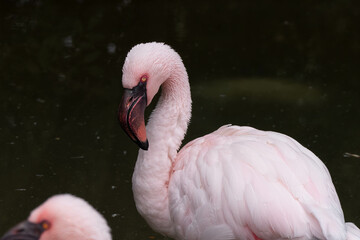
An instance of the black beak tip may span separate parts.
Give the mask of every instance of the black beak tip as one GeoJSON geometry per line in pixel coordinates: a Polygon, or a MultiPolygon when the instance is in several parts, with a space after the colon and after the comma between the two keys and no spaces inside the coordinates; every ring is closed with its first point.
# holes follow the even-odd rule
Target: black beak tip
{"type": "Polygon", "coordinates": [[[41,224],[29,222],[30,221],[23,221],[8,231],[5,235],[0,238],[0,240],[38,240],[44,230],[41,225],[41,224]]]}
{"type": "Polygon", "coordinates": [[[148,140],[144,141],[146,142],[140,142],[139,140],[138,145],[141,149],[142,149],[146,151],[147,149],[148,151],[149,145],[148,140]]]}

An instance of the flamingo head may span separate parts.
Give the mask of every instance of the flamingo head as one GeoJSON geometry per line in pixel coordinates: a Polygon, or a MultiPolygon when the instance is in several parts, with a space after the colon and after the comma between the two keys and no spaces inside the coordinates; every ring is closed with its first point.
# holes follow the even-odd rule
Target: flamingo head
{"type": "Polygon", "coordinates": [[[123,68],[122,84],[124,88],[124,92],[120,106],[118,115],[121,126],[128,136],[144,150],[147,150],[149,145],[147,140],[144,116],[145,109],[150,103],[162,84],[171,77],[171,73],[174,65],[174,59],[179,57],[176,52],[167,45],[160,43],[153,42],[151,43],[139,44],[133,47],[129,52],[125,60],[123,68]]]}
{"type": "Polygon", "coordinates": [[[0,240],[66,240],[70,239],[83,240],[111,240],[110,230],[104,218],[94,208],[81,198],[78,198],[68,194],[64,194],[60,195],[57,195],[50,198],[36,209],[32,211],[28,219],[9,230],[0,240]]]}

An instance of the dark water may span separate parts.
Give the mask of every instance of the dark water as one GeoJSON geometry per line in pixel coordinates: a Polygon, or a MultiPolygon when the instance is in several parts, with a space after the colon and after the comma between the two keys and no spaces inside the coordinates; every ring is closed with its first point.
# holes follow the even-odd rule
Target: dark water
{"type": "Polygon", "coordinates": [[[224,124],[250,125],[260,129],[278,131],[292,136],[319,156],[329,168],[339,195],[347,221],[352,221],[360,226],[360,158],[346,157],[346,153],[360,154],[360,93],[360,31],[358,27],[360,20],[360,4],[354,0],[322,1],[315,3],[310,1],[219,1],[212,3],[208,1],[108,1],[102,4],[96,4],[89,1],[22,1],[0,1],[0,213],[0,234],[19,221],[27,217],[29,211],[53,194],[68,192],[86,199],[105,216],[113,230],[114,239],[163,239],[153,232],[136,212],[131,191],[131,176],[138,150],[120,129],[116,117],[117,108],[121,95],[121,68],[127,52],[136,43],[151,41],[163,41],[174,47],[182,56],[189,73],[193,97],[193,116],[186,141],[205,134],[224,124]]]}

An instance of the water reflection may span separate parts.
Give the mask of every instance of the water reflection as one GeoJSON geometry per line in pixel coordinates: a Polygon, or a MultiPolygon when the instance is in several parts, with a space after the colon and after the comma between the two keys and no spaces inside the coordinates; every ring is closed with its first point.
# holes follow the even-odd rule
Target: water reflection
{"type": "Polygon", "coordinates": [[[98,4],[87,1],[66,2],[40,1],[0,1],[0,107],[2,114],[0,121],[0,142],[2,147],[0,157],[0,232],[4,232],[15,223],[24,218],[28,212],[51,195],[58,193],[69,192],[88,200],[108,219],[115,239],[163,239],[150,229],[137,213],[133,202],[130,180],[138,149],[121,131],[115,118],[121,91],[121,67],[127,51],[136,43],[155,40],[168,42],[182,55],[191,80],[193,99],[193,116],[185,142],[214,130],[224,124],[250,125],[258,128],[282,132],[293,137],[316,153],[327,165],[333,177],[347,220],[360,224],[360,195],[357,190],[360,186],[360,160],[349,156],[360,155],[359,125],[360,115],[358,108],[360,101],[358,92],[360,75],[357,60],[359,53],[358,9],[353,6],[352,1],[335,1],[330,4],[320,3],[283,3],[231,1],[217,3],[145,1],[114,1],[98,4]]]}

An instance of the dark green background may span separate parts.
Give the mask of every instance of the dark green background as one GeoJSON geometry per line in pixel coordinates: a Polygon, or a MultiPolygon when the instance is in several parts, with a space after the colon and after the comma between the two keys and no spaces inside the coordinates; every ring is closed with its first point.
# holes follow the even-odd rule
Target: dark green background
{"type": "Polygon", "coordinates": [[[360,5],[357,0],[316,1],[122,1],[20,1],[0,0],[0,234],[29,215],[29,211],[53,194],[68,192],[86,199],[105,216],[113,230],[114,239],[163,239],[151,230],[137,213],[133,201],[131,189],[131,176],[138,149],[120,129],[116,117],[117,108],[121,95],[121,68],[127,52],[136,43],[151,41],[166,42],[176,49],[182,57],[189,73],[193,98],[193,116],[185,142],[210,132],[225,124],[250,125],[260,129],[278,131],[293,137],[320,157],[329,168],[339,195],[347,220],[360,225],[360,158],[344,157],[345,152],[360,154],[360,93],[360,5]]]}

